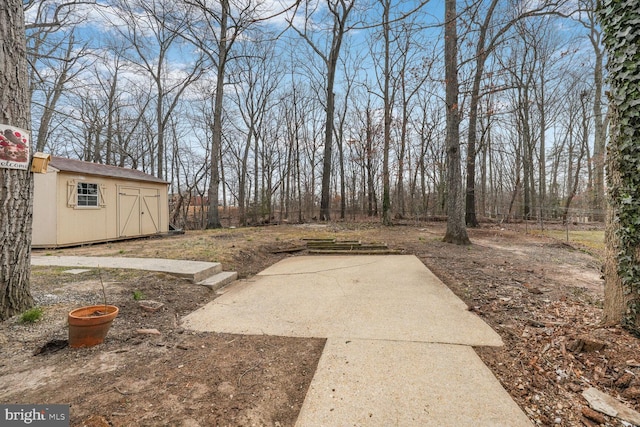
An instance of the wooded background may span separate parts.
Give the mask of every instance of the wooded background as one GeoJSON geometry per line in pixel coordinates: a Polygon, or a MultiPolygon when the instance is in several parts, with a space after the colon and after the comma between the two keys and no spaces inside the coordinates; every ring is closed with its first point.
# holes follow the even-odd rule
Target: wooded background
{"type": "MultiPolygon", "coordinates": [[[[178,227],[191,228],[319,219],[425,219],[447,216],[447,177],[444,34],[445,20],[443,1],[319,0],[297,4],[259,3],[252,0],[140,0],[75,1],[25,0],[33,137],[36,151],[146,171],[171,183],[171,222],[178,227]]],[[[459,140],[467,224],[473,226],[479,219],[557,221],[602,221],[604,217],[604,159],[608,102],[603,90],[603,50],[595,14],[596,0],[562,1],[469,0],[457,2],[456,36],[460,126],[459,140]]]]}

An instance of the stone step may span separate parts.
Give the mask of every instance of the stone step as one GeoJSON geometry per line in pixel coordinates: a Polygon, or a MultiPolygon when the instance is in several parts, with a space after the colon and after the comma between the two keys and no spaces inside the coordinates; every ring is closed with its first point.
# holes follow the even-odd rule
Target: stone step
{"type": "Polygon", "coordinates": [[[307,252],[310,254],[321,255],[400,255],[404,253],[400,250],[390,249],[355,249],[351,250],[337,249],[330,250],[324,249],[311,249],[307,252]]]}
{"type": "Polygon", "coordinates": [[[308,247],[326,246],[335,245],[359,245],[362,243],[357,240],[350,240],[338,241],[334,239],[330,240],[329,238],[325,240],[307,240],[306,243],[308,247]]]}
{"type": "Polygon", "coordinates": [[[198,283],[200,285],[205,286],[215,291],[223,287],[236,280],[238,276],[237,272],[231,272],[223,271],[209,277],[198,283]]]}
{"type": "Polygon", "coordinates": [[[319,245],[308,248],[311,250],[385,250],[389,247],[385,244],[334,244],[332,245],[319,245]]]}

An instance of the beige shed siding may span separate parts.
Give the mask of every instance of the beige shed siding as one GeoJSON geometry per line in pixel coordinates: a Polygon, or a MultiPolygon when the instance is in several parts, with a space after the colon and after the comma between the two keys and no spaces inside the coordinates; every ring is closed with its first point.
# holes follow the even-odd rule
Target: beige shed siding
{"type": "Polygon", "coordinates": [[[168,186],[166,182],[143,181],[63,171],[51,167],[47,174],[35,175],[34,222],[33,247],[52,247],[106,241],[169,232],[168,186]],[[76,200],[77,184],[82,182],[97,185],[99,190],[98,206],[77,206],[76,200]],[[138,194],[137,200],[129,194],[138,194]]]}
{"type": "Polygon", "coordinates": [[[140,182],[85,175],[73,175],[59,172],[58,183],[58,198],[65,201],[58,204],[58,245],[87,242],[91,242],[168,232],[168,203],[167,185],[148,182],[140,182]],[[158,230],[136,227],[124,229],[124,223],[127,219],[129,226],[140,222],[140,212],[130,212],[126,210],[125,214],[132,214],[125,219],[119,213],[122,208],[123,189],[153,190],[159,195],[158,230]],[[71,182],[75,188],[79,182],[96,184],[101,188],[100,207],[87,207],[69,206],[66,199],[68,186],[71,182]]]}
{"type": "Polygon", "coordinates": [[[75,175],[59,172],[57,181],[58,205],[58,245],[98,241],[117,237],[115,224],[116,215],[114,191],[108,191],[113,186],[109,178],[75,175]],[[75,197],[77,190],[77,185],[81,182],[106,186],[104,207],[80,207],[75,205],[75,197]]]}
{"type": "Polygon", "coordinates": [[[56,243],[56,234],[57,230],[56,226],[58,213],[57,209],[56,192],[56,171],[51,170],[45,174],[34,174],[34,201],[32,246],[39,246],[56,243]]]}

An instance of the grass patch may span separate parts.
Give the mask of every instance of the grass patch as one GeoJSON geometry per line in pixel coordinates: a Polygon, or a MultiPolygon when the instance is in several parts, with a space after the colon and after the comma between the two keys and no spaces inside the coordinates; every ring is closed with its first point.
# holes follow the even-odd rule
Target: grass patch
{"type": "Polygon", "coordinates": [[[95,274],[93,270],[87,269],[88,271],[78,274],[70,274],[65,272],[73,268],[74,267],[46,266],[34,266],[31,270],[31,285],[44,286],[49,289],[53,289],[68,283],[80,282],[94,277],[95,274]]]}
{"type": "Polygon", "coordinates": [[[31,273],[32,277],[35,276],[63,275],[62,274],[73,267],[55,266],[31,266],[31,273]]]}
{"type": "MultiPolygon", "coordinates": [[[[33,266],[31,272],[31,285],[43,289],[47,289],[49,292],[59,287],[78,282],[82,282],[90,280],[98,280],[97,268],[87,268],[88,271],[78,274],[70,274],[65,272],[74,267],[33,266]]],[[[137,280],[150,273],[142,270],[124,269],[114,269],[100,268],[100,273],[105,281],[110,282],[123,282],[137,280]]]]}
{"type": "Polygon", "coordinates": [[[142,291],[136,290],[134,291],[133,292],[133,299],[136,301],[144,300],[145,296],[142,291]]]}
{"type": "Polygon", "coordinates": [[[43,309],[40,307],[36,306],[28,310],[21,314],[20,318],[20,322],[23,323],[34,323],[42,319],[43,315],[43,309]]]}
{"type": "MultiPolygon", "coordinates": [[[[604,236],[604,230],[569,230],[568,237],[568,241],[571,242],[577,243],[586,247],[601,251],[605,249],[604,236]]],[[[538,231],[533,231],[533,234],[544,235],[558,240],[567,241],[567,234],[566,230],[545,230],[544,232],[538,231]]]]}

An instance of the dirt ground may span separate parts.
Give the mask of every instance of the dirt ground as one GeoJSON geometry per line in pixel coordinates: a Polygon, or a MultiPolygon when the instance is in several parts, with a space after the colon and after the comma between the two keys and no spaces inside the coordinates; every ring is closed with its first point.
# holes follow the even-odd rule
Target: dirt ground
{"type": "MultiPolygon", "coordinates": [[[[41,322],[21,324],[17,317],[0,324],[0,403],[71,403],[71,426],[293,426],[319,359],[325,340],[187,332],[180,327],[180,317],[216,298],[216,293],[168,275],[118,270],[100,271],[109,302],[121,308],[104,344],[88,349],[67,348],[66,314],[71,308],[102,302],[100,279],[96,270],[71,275],[66,268],[32,268],[32,293],[45,312],[41,322]],[[165,304],[158,312],[147,312],[140,308],[140,300],[154,300],[165,304]]],[[[236,270],[245,279],[287,256],[298,256],[306,251],[287,253],[278,250],[300,246],[303,238],[333,238],[387,243],[389,247],[418,257],[502,337],[505,347],[475,349],[536,426],[622,426],[618,419],[589,411],[581,391],[594,386],[635,410],[640,410],[640,341],[619,328],[600,326],[603,297],[599,253],[502,225],[487,225],[469,232],[473,246],[461,247],[442,243],[444,223],[409,224],[386,227],[365,223],[336,225],[286,225],[191,232],[184,235],[36,252],[40,254],[158,257],[222,262],[225,270],[236,270]]]]}

